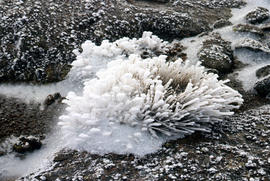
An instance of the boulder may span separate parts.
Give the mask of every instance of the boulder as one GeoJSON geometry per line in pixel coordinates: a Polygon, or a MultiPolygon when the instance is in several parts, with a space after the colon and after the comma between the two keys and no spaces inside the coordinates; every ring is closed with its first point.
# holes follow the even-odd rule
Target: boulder
{"type": "Polygon", "coordinates": [[[269,76],[264,79],[260,81],[256,82],[255,86],[254,84],[254,89],[256,90],[259,95],[264,97],[269,95],[270,91],[270,76],[269,76]]]}
{"type": "Polygon", "coordinates": [[[246,18],[247,22],[254,24],[261,23],[269,18],[270,16],[269,10],[265,8],[261,7],[257,7],[256,9],[248,13],[245,18],[246,18]]]}
{"type": "Polygon", "coordinates": [[[236,44],[235,48],[238,49],[247,49],[257,52],[262,52],[268,54],[270,54],[270,48],[266,45],[265,45],[262,43],[256,40],[250,38],[246,38],[242,40],[237,44],[236,44]]]}
{"type": "Polygon", "coordinates": [[[242,32],[250,33],[260,36],[264,36],[264,32],[258,27],[254,25],[246,24],[237,24],[239,25],[235,25],[233,28],[233,31],[242,32]]]}
{"type": "Polygon", "coordinates": [[[270,65],[267,65],[257,70],[256,71],[256,77],[259,78],[265,77],[269,75],[270,75],[270,65]]]}
{"type": "Polygon", "coordinates": [[[233,65],[233,52],[231,48],[231,43],[222,39],[219,34],[214,34],[208,39],[203,42],[203,45],[198,54],[199,59],[202,63],[202,65],[210,69],[214,69],[218,71],[218,72],[222,74],[227,73],[232,71],[233,65]]]}
{"type": "Polygon", "coordinates": [[[19,142],[13,145],[13,151],[17,152],[18,153],[32,152],[33,151],[41,148],[42,144],[40,140],[38,138],[29,136],[30,137],[21,137],[19,140],[19,142]]]}
{"type": "Polygon", "coordinates": [[[57,100],[59,104],[63,99],[64,99],[58,91],[57,93],[56,93],[52,95],[51,94],[47,96],[43,103],[46,107],[56,102],[57,100]]]}

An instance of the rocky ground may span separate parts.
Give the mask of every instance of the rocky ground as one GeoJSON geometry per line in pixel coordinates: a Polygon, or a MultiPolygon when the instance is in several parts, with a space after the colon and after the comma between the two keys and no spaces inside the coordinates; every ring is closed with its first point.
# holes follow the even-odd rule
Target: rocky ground
{"type": "MultiPolygon", "coordinates": [[[[221,125],[213,125],[213,133],[209,134],[197,133],[186,138],[165,143],[159,152],[142,157],[127,155],[108,154],[102,156],[74,150],[63,150],[56,154],[50,169],[29,175],[18,180],[248,180],[270,180],[270,109],[267,97],[270,87],[269,68],[265,67],[257,71],[257,76],[261,78],[254,86],[258,94],[245,91],[236,77],[235,72],[246,66],[235,58],[235,51],[246,49],[256,52],[261,52],[270,58],[270,45],[269,24],[265,23],[269,17],[269,12],[263,8],[259,8],[246,16],[246,24],[234,25],[233,30],[240,33],[252,34],[257,38],[251,39],[249,35],[232,50],[231,42],[224,40],[218,33],[209,34],[209,38],[203,42],[202,48],[198,53],[198,57],[209,70],[219,74],[221,78],[227,78],[232,81],[227,84],[240,92],[245,100],[244,104],[234,116],[226,118],[221,125]]],[[[143,31],[151,31],[167,40],[178,39],[189,36],[194,36],[212,29],[230,25],[230,8],[243,6],[243,1],[231,0],[197,0],[173,1],[159,0],[123,0],[101,1],[97,0],[83,1],[54,1],[32,0],[18,1],[0,0],[0,82],[11,82],[24,81],[38,83],[47,83],[63,80],[70,69],[70,63],[75,60],[75,55],[71,52],[75,48],[79,48],[81,43],[89,39],[99,44],[103,39],[115,40],[123,36],[134,37],[140,37],[143,31]]],[[[11,136],[22,137],[34,136],[42,141],[54,124],[55,119],[59,116],[64,106],[49,96],[44,105],[35,102],[28,104],[20,100],[0,95],[0,142],[11,136]]],[[[172,50],[169,55],[184,56],[176,50],[182,51],[183,47],[179,44],[180,49],[172,50]]],[[[0,180],[15,180],[15,178],[4,178],[0,176],[0,180]]],[[[0,150],[0,158],[7,153],[0,150]]]]}
{"type": "Polygon", "coordinates": [[[31,104],[26,103],[19,99],[13,98],[9,98],[3,95],[0,95],[0,116],[1,120],[0,129],[1,130],[0,135],[0,142],[11,135],[18,137],[22,135],[26,136],[30,136],[30,135],[34,136],[43,137],[45,133],[49,132],[54,124],[54,119],[55,121],[62,109],[60,104],[54,104],[47,107],[38,103],[34,102],[30,103],[31,104]]]}
{"type": "Polygon", "coordinates": [[[75,56],[72,51],[80,46],[84,41],[89,40],[98,43],[105,39],[114,40],[124,37],[141,37],[143,31],[151,31],[155,34],[167,40],[178,39],[185,37],[193,36],[212,29],[212,25],[217,21],[226,20],[231,16],[229,7],[239,7],[244,4],[241,0],[229,0],[215,1],[211,0],[181,1],[176,0],[172,1],[148,1],[126,0],[110,0],[102,1],[98,0],[80,1],[73,1],[69,0],[65,1],[29,0],[25,1],[19,0],[4,0],[0,2],[0,56],[1,60],[0,65],[0,82],[11,81],[29,81],[37,83],[45,83],[59,81],[64,79],[70,69],[70,63],[75,60],[75,56]]]}
{"type": "Polygon", "coordinates": [[[270,119],[269,106],[265,106],[259,110],[249,110],[238,114],[233,117],[228,119],[209,135],[196,134],[186,138],[166,143],[159,152],[145,156],[141,158],[133,155],[124,155],[108,154],[103,156],[95,155],[85,152],[81,152],[70,150],[64,150],[57,154],[54,160],[55,165],[51,169],[35,175],[30,175],[25,179],[52,180],[148,180],[248,180],[269,180],[270,170],[270,136],[270,119]]]}

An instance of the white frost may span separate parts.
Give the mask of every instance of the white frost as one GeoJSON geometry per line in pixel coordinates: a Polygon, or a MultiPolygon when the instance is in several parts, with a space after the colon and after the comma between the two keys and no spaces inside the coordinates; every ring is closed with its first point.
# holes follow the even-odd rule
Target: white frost
{"type": "Polygon", "coordinates": [[[222,120],[222,116],[227,115],[232,115],[231,109],[238,108],[243,101],[240,94],[224,84],[227,81],[217,81],[217,75],[205,73],[204,68],[198,64],[192,64],[188,61],[184,63],[181,59],[168,63],[166,61],[166,56],[161,56],[142,60],[140,56],[141,50],[146,48],[151,49],[160,48],[162,41],[149,33],[145,33],[140,40],[123,38],[113,43],[105,41],[99,47],[89,42],[84,44],[82,53],[78,55],[78,60],[73,63],[73,70],[82,71],[87,67],[91,73],[91,67],[99,69],[96,74],[96,78],[86,80],[82,95],[78,95],[74,92],[69,93],[65,102],[68,106],[65,115],[61,116],[59,124],[62,128],[68,146],[82,150],[87,150],[91,152],[104,153],[111,152],[124,153],[129,152],[141,155],[155,151],[167,139],[186,136],[197,130],[202,131],[210,131],[210,127],[211,123],[222,120]],[[96,65],[96,60],[105,61],[109,62],[103,69],[96,65]]]}

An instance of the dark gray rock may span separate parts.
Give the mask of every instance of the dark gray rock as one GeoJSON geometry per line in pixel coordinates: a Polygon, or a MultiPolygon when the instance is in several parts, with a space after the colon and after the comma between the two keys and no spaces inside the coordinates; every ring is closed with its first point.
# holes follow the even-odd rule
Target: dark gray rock
{"type": "Polygon", "coordinates": [[[59,103],[64,99],[58,91],[56,94],[55,92],[52,96],[51,94],[47,96],[43,103],[45,107],[49,106],[54,103],[57,102],[59,103]]]}
{"type": "Polygon", "coordinates": [[[269,75],[270,75],[270,65],[267,65],[257,70],[256,73],[257,78],[260,78],[265,77],[269,75]]]}
{"type": "Polygon", "coordinates": [[[13,145],[13,151],[17,152],[18,153],[22,153],[31,152],[35,150],[40,149],[42,145],[41,140],[40,142],[39,138],[31,137],[21,137],[19,140],[19,142],[13,145]]]}
{"type": "Polygon", "coordinates": [[[257,82],[254,86],[254,88],[257,92],[259,95],[264,97],[268,95],[269,95],[270,91],[270,76],[262,80],[257,82]]]}
{"type": "Polygon", "coordinates": [[[270,23],[265,23],[267,24],[263,24],[260,28],[262,29],[260,30],[266,31],[270,31],[270,23]]]}
{"type": "Polygon", "coordinates": [[[167,49],[165,53],[167,56],[167,60],[170,61],[174,61],[179,58],[183,58],[181,59],[186,60],[187,56],[184,52],[183,54],[183,50],[185,50],[185,47],[178,42],[174,42],[174,43],[169,44],[169,46],[165,48],[167,49]]]}
{"type": "Polygon", "coordinates": [[[151,1],[123,0],[106,0],[102,1],[98,0],[79,1],[43,0],[29,0],[25,1],[17,0],[1,0],[0,6],[0,82],[7,81],[29,81],[41,83],[53,82],[63,80],[69,71],[71,62],[75,60],[75,56],[72,51],[76,48],[80,49],[80,45],[86,40],[90,40],[98,44],[105,39],[113,41],[122,37],[141,37],[143,31],[151,31],[155,34],[167,40],[179,39],[196,35],[210,30],[213,23],[220,19],[227,19],[231,17],[230,8],[235,7],[239,7],[244,4],[242,0],[223,0],[219,1],[205,0],[195,0],[182,1],[172,0],[166,3],[155,3],[151,1]]]}
{"type": "Polygon", "coordinates": [[[239,25],[235,25],[233,28],[233,31],[242,32],[250,33],[260,36],[264,36],[264,32],[258,27],[254,25],[246,24],[237,24],[239,25]]]}
{"type": "Polygon", "coordinates": [[[208,39],[203,42],[203,45],[201,49],[198,54],[199,59],[202,63],[202,65],[208,68],[217,70],[220,74],[231,72],[233,67],[233,52],[231,48],[231,43],[222,39],[219,34],[214,34],[208,39]]]}
{"type": "Polygon", "coordinates": [[[232,25],[232,23],[231,22],[227,20],[222,19],[217,21],[216,21],[213,26],[214,29],[222,28],[223,27],[232,25]]]}
{"type": "Polygon", "coordinates": [[[266,54],[270,54],[270,48],[266,45],[265,45],[262,43],[256,40],[250,38],[246,38],[244,39],[238,43],[235,47],[237,49],[247,49],[251,50],[255,52],[261,52],[266,54]]]}
{"type": "Polygon", "coordinates": [[[250,12],[246,15],[246,20],[250,23],[254,24],[259,23],[261,23],[269,18],[270,16],[269,10],[265,8],[261,7],[257,7],[256,9],[250,12]]]}

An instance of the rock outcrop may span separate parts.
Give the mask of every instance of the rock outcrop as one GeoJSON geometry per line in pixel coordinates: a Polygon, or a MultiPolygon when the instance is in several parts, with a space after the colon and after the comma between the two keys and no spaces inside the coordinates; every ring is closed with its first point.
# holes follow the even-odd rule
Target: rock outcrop
{"type": "Polygon", "coordinates": [[[250,12],[246,15],[246,20],[250,23],[254,24],[259,23],[261,23],[269,18],[270,16],[269,10],[265,8],[261,7],[257,7],[256,9],[250,12]]]}
{"type": "Polygon", "coordinates": [[[107,0],[103,1],[97,0],[68,1],[52,0],[30,0],[26,1],[16,0],[1,0],[0,6],[0,82],[7,81],[28,81],[41,83],[45,83],[59,81],[64,79],[70,69],[70,63],[75,60],[75,56],[72,51],[80,46],[85,40],[90,40],[98,44],[105,39],[113,41],[122,37],[140,37],[143,31],[150,31],[162,38],[169,40],[192,36],[211,29],[213,23],[221,19],[227,19],[231,16],[230,12],[230,8],[235,7],[239,7],[244,4],[242,0],[228,0],[214,1],[210,0],[182,1],[175,0],[171,1],[157,0],[153,1],[121,0],[107,0]]]}
{"type": "Polygon", "coordinates": [[[261,52],[266,54],[270,54],[270,48],[266,45],[265,45],[259,41],[258,41],[254,39],[248,38],[246,38],[244,39],[238,43],[235,47],[237,49],[247,49],[251,50],[255,52],[261,52]]]}
{"type": "Polygon", "coordinates": [[[258,27],[254,25],[246,24],[239,24],[233,27],[234,32],[235,31],[240,32],[250,33],[260,36],[264,36],[264,32],[258,27]]]}

